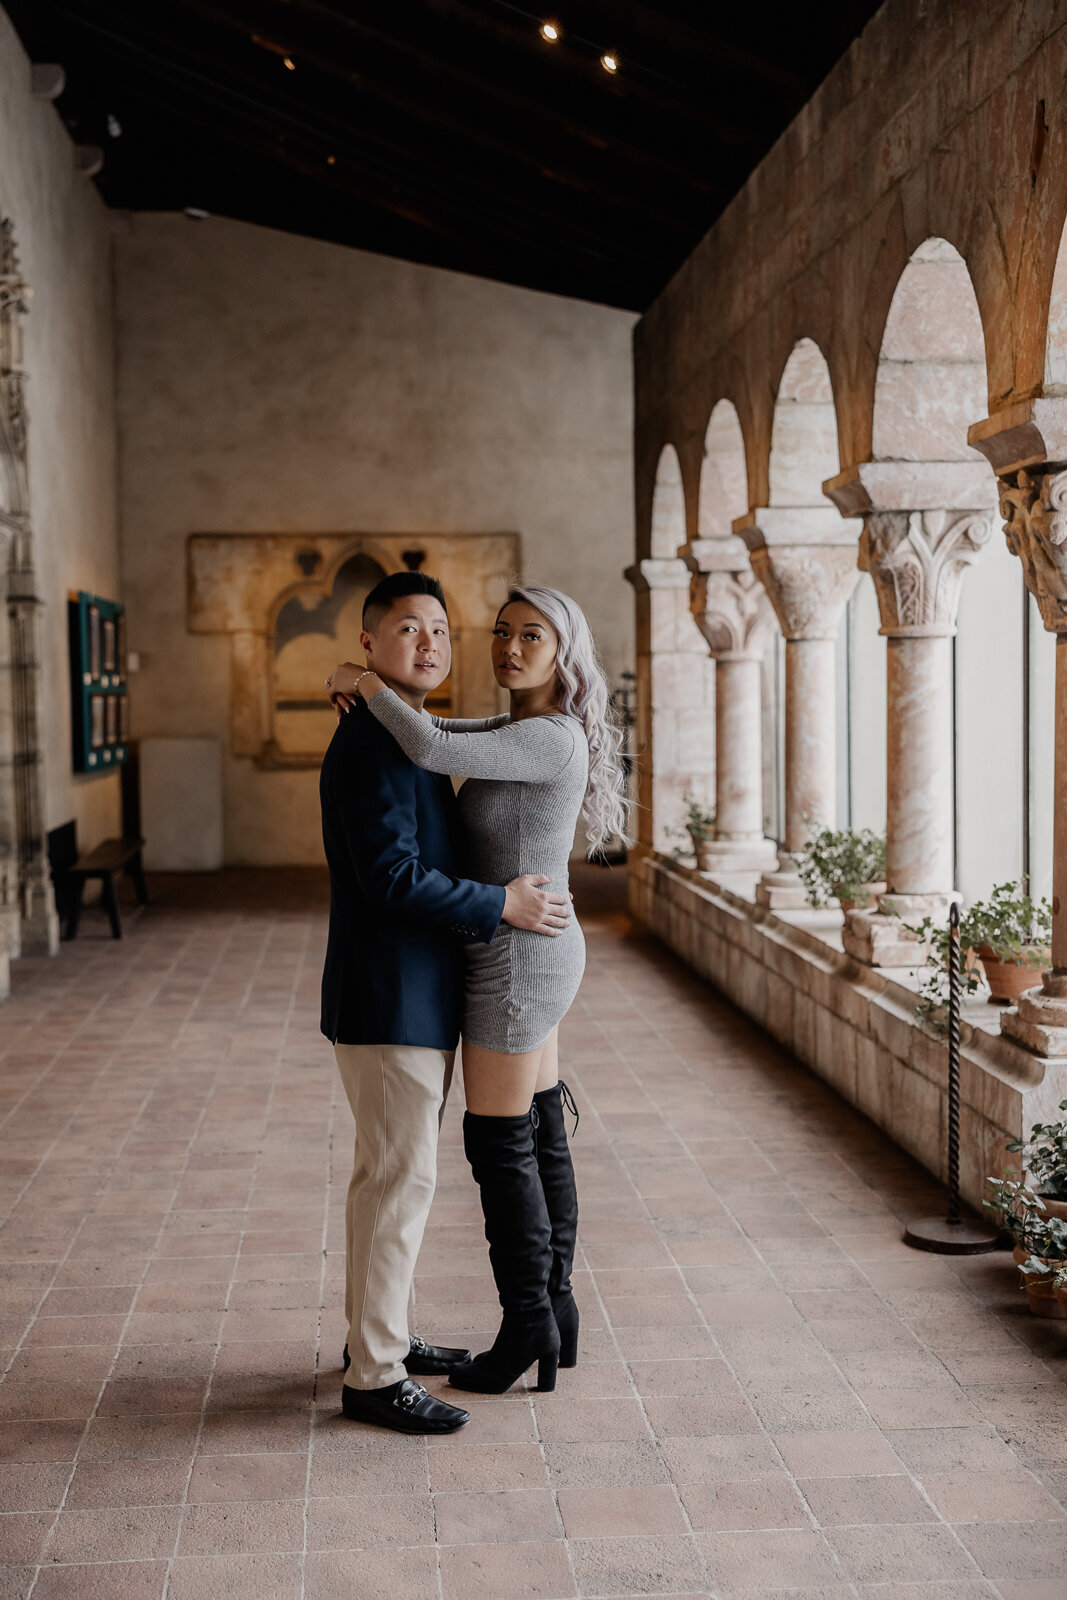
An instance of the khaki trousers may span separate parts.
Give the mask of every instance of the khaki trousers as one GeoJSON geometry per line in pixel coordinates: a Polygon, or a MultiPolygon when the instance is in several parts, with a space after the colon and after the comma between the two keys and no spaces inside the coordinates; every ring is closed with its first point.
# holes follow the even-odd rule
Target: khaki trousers
{"type": "Polygon", "coordinates": [[[435,1188],[439,1126],[453,1068],[454,1052],[408,1045],[336,1045],[335,1052],[343,1086],[355,1119],[355,1153],[346,1211],[347,1264],[345,1305],[350,1363],[344,1382],[357,1389],[376,1389],[399,1382],[407,1376],[403,1361],[409,1352],[408,1310],[415,1266],[435,1188]]]}

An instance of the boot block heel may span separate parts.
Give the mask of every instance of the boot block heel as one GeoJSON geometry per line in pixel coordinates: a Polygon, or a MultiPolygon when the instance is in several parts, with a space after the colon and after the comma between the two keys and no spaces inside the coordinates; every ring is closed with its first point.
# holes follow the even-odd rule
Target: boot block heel
{"type": "Polygon", "coordinates": [[[538,1362],[538,1372],[537,1391],[542,1392],[551,1392],[555,1390],[558,1361],[558,1353],[551,1353],[540,1358],[538,1362]]]}
{"type": "Polygon", "coordinates": [[[572,1331],[561,1332],[561,1340],[558,1364],[560,1368],[571,1369],[577,1367],[578,1334],[576,1329],[572,1331]]]}

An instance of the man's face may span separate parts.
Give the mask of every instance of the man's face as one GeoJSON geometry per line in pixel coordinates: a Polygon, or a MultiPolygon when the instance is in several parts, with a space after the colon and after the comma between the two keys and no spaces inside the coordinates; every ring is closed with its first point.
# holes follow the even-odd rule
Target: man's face
{"type": "Polygon", "coordinates": [[[429,595],[412,595],[399,597],[381,620],[374,633],[362,632],[360,641],[368,664],[391,686],[407,690],[412,695],[427,696],[447,677],[451,663],[451,648],[447,616],[439,602],[429,595]]]}

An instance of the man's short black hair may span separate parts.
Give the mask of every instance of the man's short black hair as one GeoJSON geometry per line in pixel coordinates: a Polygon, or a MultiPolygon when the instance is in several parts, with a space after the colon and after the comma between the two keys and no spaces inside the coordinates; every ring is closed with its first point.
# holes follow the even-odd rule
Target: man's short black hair
{"type": "Polygon", "coordinates": [[[379,582],[365,598],[362,613],[363,630],[372,633],[376,632],[383,618],[395,601],[403,597],[415,595],[427,595],[436,600],[447,614],[447,608],[440,580],[419,572],[404,571],[392,574],[379,582]]]}

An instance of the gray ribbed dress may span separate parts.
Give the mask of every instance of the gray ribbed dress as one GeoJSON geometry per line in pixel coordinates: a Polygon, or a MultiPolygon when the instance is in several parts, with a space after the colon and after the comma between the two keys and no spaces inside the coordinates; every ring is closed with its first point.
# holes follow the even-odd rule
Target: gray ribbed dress
{"type": "MultiPolygon", "coordinates": [[[[381,689],[367,704],[412,760],[426,770],[466,778],[458,797],[467,836],[469,876],[500,886],[523,874],[541,874],[553,880],[544,889],[567,893],[569,859],[588,775],[588,744],[580,722],[560,713],[518,721],[496,720],[476,732],[449,731],[450,723],[413,710],[391,690],[381,689]]],[[[490,945],[471,943],[467,948],[463,1038],[485,1049],[512,1054],[538,1049],[568,1010],[578,990],[585,965],[585,942],[578,920],[573,917],[565,932],[554,938],[501,924],[490,945]]]]}

